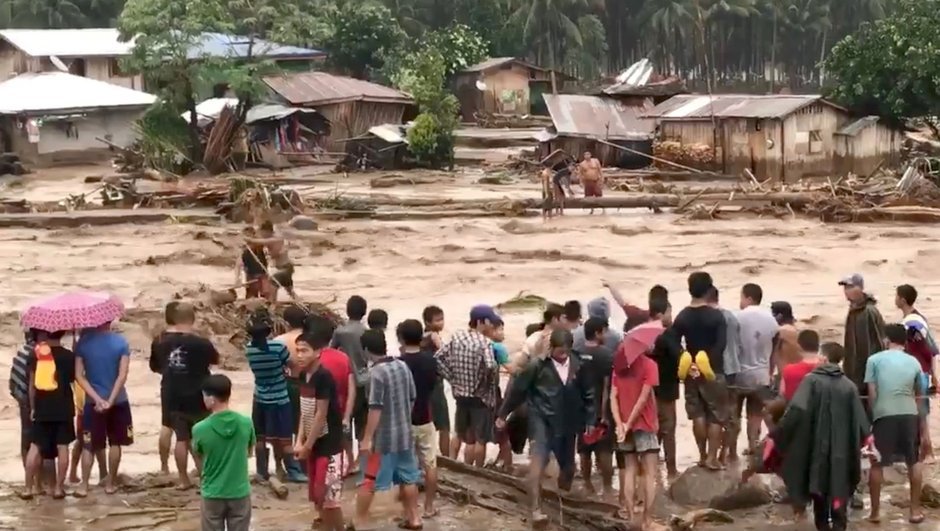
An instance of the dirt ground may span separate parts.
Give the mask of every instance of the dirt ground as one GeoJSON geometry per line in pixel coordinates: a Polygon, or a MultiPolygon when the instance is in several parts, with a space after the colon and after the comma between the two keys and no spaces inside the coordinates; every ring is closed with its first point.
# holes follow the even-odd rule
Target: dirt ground
{"type": "MultiPolygon", "coordinates": [[[[445,310],[449,331],[460,329],[472,304],[503,302],[524,291],[557,301],[605,296],[600,280],[608,279],[633,301],[642,302],[649,287],[657,282],[669,288],[674,306],[686,301],[685,279],[692,270],[708,270],[716,280],[725,306],[737,307],[739,286],[748,281],[762,284],[767,301],[790,300],[802,325],[819,330],[824,339],[841,340],[846,305],[837,281],[848,273],[862,272],[887,321],[901,316],[893,304],[895,285],[911,282],[922,294],[919,306],[928,317],[940,314],[940,281],[927,265],[939,257],[940,228],[928,225],[826,225],[812,220],[740,219],[729,221],[685,221],[668,214],[626,210],[591,216],[576,211],[556,220],[493,218],[382,222],[369,220],[321,221],[319,232],[286,231],[297,266],[296,288],[303,300],[330,303],[338,310],[349,295],[364,295],[372,308],[386,309],[392,325],[406,318],[418,318],[424,305],[437,304],[445,310]]],[[[134,349],[128,387],[134,410],[136,443],[126,451],[121,471],[134,476],[157,471],[156,440],[159,429],[159,378],[148,371],[149,344],[164,304],[178,295],[187,296],[205,286],[223,290],[234,283],[238,224],[191,225],[167,223],[53,230],[3,229],[0,233],[0,292],[4,293],[7,312],[0,315],[0,348],[12,354],[22,337],[17,312],[36,297],[69,289],[107,290],[120,295],[130,308],[131,321],[118,324],[134,349]]],[[[89,520],[118,509],[161,506],[197,507],[194,495],[156,489],[122,495],[119,501],[98,499],[24,503],[11,496],[22,473],[17,451],[19,434],[15,404],[6,394],[0,397],[0,473],[6,482],[0,492],[0,529],[56,529],[66,520],[70,529],[135,529],[141,517],[154,529],[194,529],[197,513],[183,510],[178,522],[159,523],[173,513],[89,520]]],[[[473,184],[481,173],[465,172],[431,184],[374,191],[406,197],[449,197],[470,198],[533,197],[537,185],[523,181],[507,186],[473,184]]],[[[257,529],[305,529],[311,510],[299,490],[286,503],[267,498],[260,486],[256,491],[257,529]]],[[[231,361],[225,371],[235,382],[234,408],[250,412],[252,378],[236,348],[226,341],[227,329],[214,329],[210,318],[202,322],[231,361]]],[[[375,174],[348,177],[316,173],[311,184],[299,187],[307,197],[372,192],[367,183],[375,174]]],[[[83,191],[82,177],[96,173],[91,170],[21,184],[20,192],[33,198],[67,189],[83,191]]],[[[521,345],[525,326],[540,319],[536,310],[507,313],[507,342],[512,349],[521,345]]],[[[773,508],[724,529],[755,529],[785,522],[785,513],[773,508]]],[[[481,519],[466,508],[449,507],[436,528],[447,529],[449,520],[468,530],[481,519]]],[[[691,466],[696,454],[691,437],[681,436],[680,465],[691,466]]],[[[10,356],[0,359],[0,374],[8,374],[10,356]]],[[[612,322],[620,327],[624,314],[615,308],[612,322]]],[[[885,503],[891,521],[901,510],[885,503]]],[[[519,521],[498,523],[500,529],[514,529],[519,521]]],[[[688,421],[679,424],[680,433],[691,435],[688,421]]],[[[934,412],[933,431],[940,424],[934,412]]],[[[386,516],[395,515],[390,503],[386,516]]]]}

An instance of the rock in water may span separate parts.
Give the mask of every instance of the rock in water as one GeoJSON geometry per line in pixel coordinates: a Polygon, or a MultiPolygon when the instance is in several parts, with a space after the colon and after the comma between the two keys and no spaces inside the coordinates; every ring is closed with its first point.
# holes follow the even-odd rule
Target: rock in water
{"type": "Polygon", "coordinates": [[[299,215],[294,217],[290,220],[289,225],[293,228],[297,230],[308,231],[318,231],[318,223],[309,217],[305,216],[299,215]]]}
{"type": "Polygon", "coordinates": [[[683,472],[669,487],[669,497],[678,504],[689,506],[704,506],[724,510],[730,510],[759,506],[772,502],[771,491],[757,477],[745,484],[740,483],[740,472],[732,470],[711,471],[703,467],[695,466],[683,472]]]}

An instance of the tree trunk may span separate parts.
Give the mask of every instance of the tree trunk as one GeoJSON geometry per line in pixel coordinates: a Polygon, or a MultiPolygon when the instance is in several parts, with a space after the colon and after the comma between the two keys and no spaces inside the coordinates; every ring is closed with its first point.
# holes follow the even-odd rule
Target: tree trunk
{"type": "Polygon", "coordinates": [[[553,37],[553,33],[550,28],[547,33],[548,37],[548,43],[550,71],[550,76],[552,91],[553,94],[558,94],[556,78],[555,45],[553,37]]]}
{"type": "Polygon", "coordinates": [[[770,60],[771,64],[770,93],[774,94],[776,90],[776,60],[777,38],[777,8],[775,4],[775,0],[772,0],[772,8],[773,12],[772,17],[772,33],[771,56],[770,60]]]}
{"type": "Polygon", "coordinates": [[[199,134],[198,118],[196,111],[196,105],[195,98],[192,92],[192,86],[191,82],[187,80],[186,87],[187,87],[186,106],[190,114],[189,128],[189,156],[192,163],[197,164],[201,162],[201,144],[199,134]]]}
{"type": "Polygon", "coordinates": [[[819,63],[819,85],[822,86],[825,82],[825,71],[824,62],[827,50],[826,45],[827,47],[828,28],[824,28],[822,36],[822,40],[819,63]]]}

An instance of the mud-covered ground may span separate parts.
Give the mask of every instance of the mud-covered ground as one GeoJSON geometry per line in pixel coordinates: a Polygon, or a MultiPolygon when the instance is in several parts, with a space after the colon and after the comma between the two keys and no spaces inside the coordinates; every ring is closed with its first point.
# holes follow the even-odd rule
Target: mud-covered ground
{"type": "MultiPolygon", "coordinates": [[[[837,282],[846,273],[863,273],[887,320],[901,316],[893,306],[894,286],[911,282],[922,294],[919,305],[928,317],[940,314],[940,284],[931,266],[939,257],[940,228],[928,225],[827,225],[804,219],[738,219],[730,221],[687,221],[670,215],[626,210],[591,216],[575,212],[550,222],[529,218],[432,219],[415,221],[321,220],[319,232],[286,231],[297,266],[296,287],[304,301],[332,302],[338,310],[349,295],[358,294],[389,313],[392,325],[406,318],[418,317],[426,304],[444,307],[450,331],[460,329],[472,304],[503,302],[525,291],[556,301],[586,300],[606,294],[600,280],[608,279],[633,301],[642,301],[652,283],[667,285],[677,306],[686,301],[685,278],[692,271],[704,269],[714,275],[725,305],[736,307],[738,290],[744,282],[759,282],[767,300],[789,300],[804,326],[817,328],[825,339],[840,340],[846,305],[837,282]]],[[[146,364],[152,332],[159,326],[161,306],[176,296],[189,296],[206,287],[222,290],[234,284],[238,225],[190,225],[168,223],[51,230],[0,229],[0,285],[6,313],[0,314],[0,347],[12,354],[21,338],[16,312],[35,297],[70,289],[109,290],[121,296],[130,308],[130,320],[119,324],[134,349],[128,388],[134,409],[136,443],[125,454],[123,472],[136,475],[157,471],[156,440],[159,428],[158,377],[150,373],[146,364]]],[[[154,488],[109,499],[22,502],[11,495],[20,477],[17,413],[10,397],[0,397],[0,475],[8,484],[0,494],[0,528],[52,529],[68,520],[68,529],[133,529],[142,517],[156,529],[194,529],[197,513],[182,510],[179,522],[158,523],[167,513],[132,517],[135,521],[121,525],[114,517],[89,523],[95,517],[121,509],[161,506],[197,507],[194,495],[154,488]]],[[[377,192],[405,197],[473,198],[532,197],[537,186],[524,180],[508,186],[474,184],[480,172],[441,177],[438,183],[370,190],[367,177],[312,174],[312,183],[300,186],[305,197],[377,192]]],[[[225,372],[236,382],[235,408],[249,412],[252,380],[239,351],[227,341],[237,326],[221,315],[205,314],[200,323],[226,355],[225,372]]],[[[269,497],[262,486],[256,489],[257,529],[305,529],[310,519],[310,508],[299,489],[286,503],[269,497]]],[[[483,510],[448,506],[438,528],[449,526],[512,529],[523,522],[502,522],[483,510]]],[[[726,529],[777,529],[790,516],[786,508],[770,506],[746,514],[726,529]]],[[[538,320],[537,310],[523,310],[506,314],[509,347],[521,345],[525,325],[538,320]]],[[[684,419],[680,424],[680,464],[690,466],[696,456],[689,424],[684,419]]],[[[57,193],[71,187],[83,188],[81,174],[61,176],[49,185],[57,193]]],[[[42,180],[23,184],[20,192],[34,198],[45,194],[42,180]]],[[[904,511],[885,502],[891,527],[904,511]]],[[[0,374],[7,374],[10,356],[0,359],[0,374]]],[[[614,309],[613,322],[622,324],[623,313],[614,309]]],[[[396,512],[390,503],[384,514],[390,520],[396,512]]],[[[885,496],[904,497],[896,488],[885,496]]]]}

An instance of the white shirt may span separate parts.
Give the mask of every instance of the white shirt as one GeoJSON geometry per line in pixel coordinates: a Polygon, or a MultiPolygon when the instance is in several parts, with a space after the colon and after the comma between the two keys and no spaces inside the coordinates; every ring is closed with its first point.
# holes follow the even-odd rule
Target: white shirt
{"type": "Polygon", "coordinates": [[[769,363],[773,348],[773,340],[778,331],[779,327],[770,310],[759,306],[750,306],[735,313],[740,326],[741,349],[739,356],[741,371],[738,376],[742,381],[737,383],[746,386],[769,385],[769,363]]]}
{"type": "Polygon", "coordinates": [[[570,364],[570,358],[566,358],[564,363],[560,363],[552,357],[553,364],[562,382],[563,383],[567,383],[569,374],[570,364]]]}

